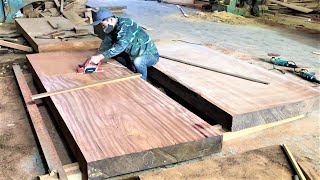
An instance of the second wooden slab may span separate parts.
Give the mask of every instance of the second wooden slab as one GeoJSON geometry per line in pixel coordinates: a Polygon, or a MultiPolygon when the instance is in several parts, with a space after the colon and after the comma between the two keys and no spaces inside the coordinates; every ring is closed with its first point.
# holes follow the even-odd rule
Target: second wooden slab
{"type": "Polygon", "coordinates": [[[182,42],[157,43],[159,54],[177,58],[187,62],[200,64],[207,67],[213,67],[228,72],[254,78],[271,83],[269,85],[261,84],[214,72],[161,58],[159,62],[149,71],[148,76],[161,84],[207,117],[208,121],[213,124],[217,123],[230,130],[235,131],[280,120],[305,114],[319,107],[319,91],[293,81],[286,77],[237,59],[226,55],[220,51],[200,45],[189,44],[182,42]]]}

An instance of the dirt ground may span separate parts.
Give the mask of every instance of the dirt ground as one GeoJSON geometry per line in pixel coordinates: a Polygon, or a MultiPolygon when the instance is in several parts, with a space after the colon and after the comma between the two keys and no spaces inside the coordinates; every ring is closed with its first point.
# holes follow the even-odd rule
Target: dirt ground
{"type": "MultiPolygon", "coordinates": [[[[124,0],[128,7],[121,16],[131,17],[139,23],[154,29],[148,32],[154,40],[162,41],[167,40],[182,39],[192,42],[206,44],[221,50],[225,53],[251,63],[270,69],[272,67],[266,54],[272,52],[282,54],[284,58],[319,71],[320,67],[319,55],[311,53],[319,50],[319,31],[306,25],[290,25],[291,20],[286,21],[280,18],[269,20],[273,17],[263,17],[267,23],[261,26],[254,22],[250,25],[242,22],[260,20],[251,18],[245,19],[238,17],[233,21],[229,14],[224,14],[223,19],[221,13],[212,14],[214,21],[203,19],[202,15],[196,14],[198,10],[183,8],[189,14],[193,14],[190,19],[185,19],[174,5],[159,3],[153,1],[131,0],[124,0]],[[277,24],[287,21],[287,25],[277,24]]],[[[27,73],[28,69],[25,65],[25,55],[17,54],[6,54],[0,56],[0,179],[32,179],[39,175],[47,173],[44,163],[33,133],[11,70],[12,61],[18,63],[27,73]]],[[[220,172],[213,171],[201,172],[206,171],[206,167],[220,167],[221,162],[233,159],[220,160],[232,156],[236,156],[241,153],[246,153],[251,157],[248,151],[273,145],[288,144],[291,150],[296,157],[304,160],[319,172],[320,168],[320,120],[319,110],[299,120],[236,139],[224,142],[222,152],[205,158],[193,165],[193,161],[184,163],[176,170],[169,170],[168,173],[176,173],[177,177],[182,177],[186,179],[212,179],[215,174],[220,172]],[[201,173],[206,176],[194,176],[201,173]],[[184,177],[184,173],[190,173],[184,177]]],[[[65,165],[74,161],[65,149],[52,123],[49,130],[56,144],[65,165]]],[[[289,76],[305,85],[314,86],[316,85],[305,81],[287,72],[284,76],[289,76]]],[[[248,159],[241,157],[237,164],[245,164],[248,159]]],[[[147,179],[163,179],[157,173],[147,179]]],[[[239,165],[232,167],[227,164],[231,171],[239,169],[239,165]]],[[[266,156],[259,156],[261,162],[265,162],[266,156]]]]}

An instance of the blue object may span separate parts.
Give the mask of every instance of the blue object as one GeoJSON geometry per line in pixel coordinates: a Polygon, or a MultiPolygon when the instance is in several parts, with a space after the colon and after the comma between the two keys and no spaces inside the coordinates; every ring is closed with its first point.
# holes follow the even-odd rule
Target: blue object
{"type": "Polygon", "coordinates": [[[6,22],[11,23],[9,22],[14,22],[14,19],[17,12],[24,7],[30,4],[36,2],[43,1],[45,0],[0,0],[0,22],[6,22]]]}
{"type": "Polygon", "coordinates": [[[95,26],[101,23],[103,19],[109,18],[109,17],[113,16],[112,12],[104,8],[102,8],[97,12],[96,17],[96,21],[93,22],[92,25],[95,26]]]}

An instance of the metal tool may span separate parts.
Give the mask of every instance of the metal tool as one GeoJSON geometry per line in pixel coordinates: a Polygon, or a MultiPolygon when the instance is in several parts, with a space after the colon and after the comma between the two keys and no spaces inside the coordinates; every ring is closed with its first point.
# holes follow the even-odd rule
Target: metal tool
{"type": "Polygon", "coordinates": [[[297,68],[298,66],[292,61],[288,61],[281,58],[279,54],[271,53],[266,54],[271,57],[270,61],[275,65],[283,66],[288,67],[297,68]]]}
{"type": "Polygon", "coordinates": [[[86,74],[96,72],[101,72],[103,71],[100,66],[101,64],[101,62],[97,63],[99,64],[94,64],[94,63],[89,60],[91,59],[87,59],[84,63],[85,64],[81,64],[77,65],[79,66],[77,69],[77,73],[82,73],[86,74]]]}
{"type": "Polygon", "coordinates": [[[298,75],[304,79],[305,79],[311,82],[315,82],[320,84],[320,79],[319,81],[316,77],[316,73],[315,72],[311,72],[306,69],[301,69],[300,71],[296,71],[296,69],[294,69],[294,72],[298,74],[298,75]]]}

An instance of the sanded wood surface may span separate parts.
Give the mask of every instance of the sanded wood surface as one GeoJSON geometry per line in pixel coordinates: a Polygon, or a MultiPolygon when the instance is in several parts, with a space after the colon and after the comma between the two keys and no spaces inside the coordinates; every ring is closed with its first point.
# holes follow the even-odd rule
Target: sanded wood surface
{"type": "Polygon", "coordinates": [[[182,42],[164,42],[157,44],[160,54],[163,55],[177,58],[188,62],[192,62],[217,69],[265,81],[271,83],[267,85],[249,81],[199,68],[161,58],[148,75],[170,90],[178,96],[206,115],[212,123],[217,123],[230,130],[234,131],[296,116],[304,114],[313,110],[319,108],[319,91],[293,81],[286,77],[234,58],[226,55],[220,51],[199,45],[190,44],[182,42]]]}
{"type": "MultiPolygon", "coordinates": [[[[91,178],[104,178],[186,160],[211,154],[221,150],[221,134],[207,123],[145,81],[139,78],[123,81],[56,95],[46,99],[78,161],[82,170],[91,178]]],[[[50,92],[74,87],[94,81],[113,78],[133,74],[129,70],[110,64],[103,64],[103,72],[91,74],[77,74],[75,71],[78,63],[83,63],[86,58],[95,52],[69,52],[44,53],[29,55],[27,57],[36,76],[36,81],[43,92],[50,92]]]]}
{"type": "MultiPolygon", "coordinates": [[[[61,41],[61,39],[45,39],[35,38],[35,36],[43,36],[41,35],[55,31],[48,22],[49,19],[50,21],[60,25],[58,26],[62,29],[70,29],[76,26],[72,22],[68,20],[63,17],[50,17],[48,18],[19,18],[15,20],[18,31],[23,34],[23,35],[37,52],[49,52],[58,51],[65,50],[63,51],[74,50],[80,50],[95,49],[100,46],[101,40],[97,37],[90,35],[79,38],[72,39],[68,41],[61,41]]],[[[69,31],[65,31],[66,35],[74,34],[74,32],[69,31]]],[[[82,26],[89,29],[93,32],[93,28],[89,26],[82,26]]]]}

